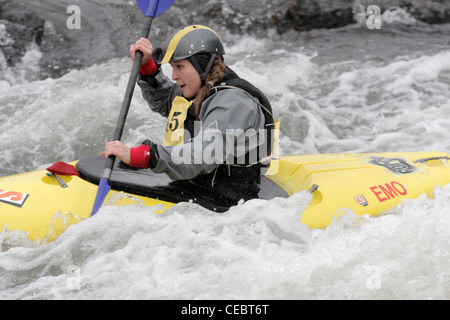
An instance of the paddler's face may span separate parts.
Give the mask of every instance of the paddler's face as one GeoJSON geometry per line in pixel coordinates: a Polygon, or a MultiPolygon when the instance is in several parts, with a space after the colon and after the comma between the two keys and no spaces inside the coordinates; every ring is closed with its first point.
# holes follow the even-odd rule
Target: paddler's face
{"type": "Polygon", "coordinates": [[[192,98],[196,96],[200,89],[201,85],[201,81],[200,77],[198,73],[194,67],[187,58],[179,61],[174,62],[170,62],[173,70],[172,78],[177,84],[181,89],[185,98],[192,98]]]}

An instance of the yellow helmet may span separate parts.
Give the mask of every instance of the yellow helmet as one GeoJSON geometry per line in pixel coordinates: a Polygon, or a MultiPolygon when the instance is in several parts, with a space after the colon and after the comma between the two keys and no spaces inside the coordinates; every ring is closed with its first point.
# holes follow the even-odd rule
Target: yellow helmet
{"type": "Polygon", "coordinates": [[[193,26],[184,27],[171,34],[164,46],[164,56],[161,62],[161,64],[167,63],[173,61],[177,61],[188,58],[199,53],[212,53],[218,55],[224,55],[225,53],[224,47],[221,39],[215,31],[208,27],[200,25],[191,25],[193,26]]]}

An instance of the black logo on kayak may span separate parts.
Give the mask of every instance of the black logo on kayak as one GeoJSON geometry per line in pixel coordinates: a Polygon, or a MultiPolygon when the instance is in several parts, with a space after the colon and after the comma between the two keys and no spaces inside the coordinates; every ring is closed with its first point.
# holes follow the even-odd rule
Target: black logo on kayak
{"type": "Polygon", "coordinates": [[[387,168],[390,171],[396,175],[400,175],[409,174],[414,172],[418,170],[416,167],[406,162],[406,160],[401,158],[393,158],[375,157],[371,157],[373,161],[369,161],[369,163],[387,168]]]}

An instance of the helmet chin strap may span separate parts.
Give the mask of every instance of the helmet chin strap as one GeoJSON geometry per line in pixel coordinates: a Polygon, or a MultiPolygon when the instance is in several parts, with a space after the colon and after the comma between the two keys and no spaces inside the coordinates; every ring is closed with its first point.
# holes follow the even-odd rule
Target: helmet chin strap
{"type": "Polygon", "coordinates": [[[202,87],[206,84],[206,80],[214,62],[218,54],[212,53],[211,52],[211,56],[205,70],[202,70],[197,58],[195,55],[191,56],[189,59],[199,74],[200,75],[201,83],[202,87]]]}

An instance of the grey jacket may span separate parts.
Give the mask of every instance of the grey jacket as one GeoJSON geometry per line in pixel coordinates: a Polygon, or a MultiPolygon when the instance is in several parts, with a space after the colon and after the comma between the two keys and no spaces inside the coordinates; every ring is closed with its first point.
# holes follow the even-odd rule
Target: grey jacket
{"type": "MultiPolygon", "coordinates": [[[[256,100],[242,89],[225,89],[214,93],[203,102],[199,115],[199,121],[194,121],[193,106],[188,110],[192,115],[185,120],[185,127],[196,128],[193,135],[184,133],[184,145],[170,146],[157,145],[158,160],[151,170],[157,173],[165,172],[174,180],[192,179],[200,175],[210,173],[221,164],[243,164],[245,154],[257,155],[258,146],[265,142],[263,136],[259,130],[264,130],[265,120],[264,115],[256,100]]],[[[139,76],[138,84],[141,88],[144,99],[148,102],[151,109],[165,117],[169,115],[172,102],[176,96],[182,96],[180,88],[161,72],[154,77],[139,76]]]]}

